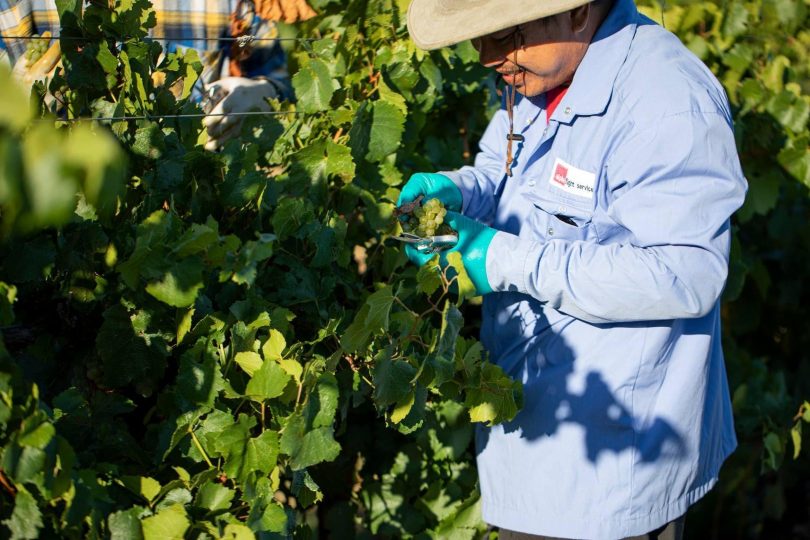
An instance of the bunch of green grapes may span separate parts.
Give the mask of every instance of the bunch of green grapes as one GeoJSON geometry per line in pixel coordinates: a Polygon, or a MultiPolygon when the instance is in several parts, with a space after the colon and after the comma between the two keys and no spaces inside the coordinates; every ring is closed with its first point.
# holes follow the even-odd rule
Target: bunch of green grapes
{"type": "Polygon", "coordinates": [[[45,53],[49,47],[49,40],[45,39],[38,39],[41,37],[37,34],[34,34],[33,39],[30,40],[25,51],[24,56],[26,60],[26,67],[29,67],[36,63],[45,53]]]}
{"type": "Polygon", "coordinates": [[[418,218],[418,223],[415,228],[414,233],[422,237],[435,236],[444,223],[444,219],[447,213],[442,202],[436,198],[430,199],[421,206],[416,208],[413,212],[413,216],[418,218]]]}

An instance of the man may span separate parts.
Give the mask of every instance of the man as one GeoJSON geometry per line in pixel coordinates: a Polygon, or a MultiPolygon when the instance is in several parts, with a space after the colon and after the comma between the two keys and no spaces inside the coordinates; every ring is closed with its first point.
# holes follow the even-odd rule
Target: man
{"type": "MultiPolygon", "coordinates": [[[[239,133],[242,117],[227,115],[254,110],[269,110],[266,99],[276,97],[286,98],[291,97],[284,54],[277,40],[278,30],[274,21],[294,22],[309,18],[315,14],[304,0],[152,0],[158,23],[149,34],[162,41],[165,52],[173,52],[179,48],[191,48],[199,50],[203,68],[200,85],[216,84],[220,91],[220,99],[204,122],[210,137],[205,148],[214,150],[239,133]],[[231,40],[221,41],[217,38],[237,37],[248,34],[262,39],[243,49],[231,40]]],[[[0,0],[0,35],[10,37],[0,38],[0,62],[5,59],[13,65],[26,61],[22,57],[30,40],[10,38],[50,32],[54,37],[59,35],[59,17],[54,0],[0,0]]],[[[202,92],[198,90],[195,97],[203,99],[202,92]]]]}
{"type": "MultiPolygon", "coordinates": [[[[671,34],[638,13],[632,0],[535,0],[412,0],[409,11],[409,30],[418,47],[433,49],[472,39],[483,64],[496,70],[507,84],[504,108],[495,115],[482,138],[474,166],[451,172],[415,174],[403,188],[400,205],[422,195],[440,198],[451,210],[446,221],[460,234],[456,247],[478,292],[484,295],[481,339],[492,360],[524,384],[525,407],[513,422],[477,431],[477,456],[485,522],[501,527],[501,538],[680,538],[687,509],[715,485],[722,462],[737,447],[721,346],[719,299],[726,280],[730,238],[729,216],[742,204],[746,188],[735,147],[729,107],[724,91],[708,69],[671,34]]],[[[407,247],[409,258],[424,265],[430,257],[407,247]]]]}

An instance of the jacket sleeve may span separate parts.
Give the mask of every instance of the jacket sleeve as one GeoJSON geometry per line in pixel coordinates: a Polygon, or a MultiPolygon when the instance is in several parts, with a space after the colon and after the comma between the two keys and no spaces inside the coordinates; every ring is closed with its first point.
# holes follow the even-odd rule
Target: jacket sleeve
{"type": "MultiPolygon", "coordinates": [[[[31,0],[0,0],[0,34],[7,35],[14,35],[29,36],[34,34],[34,24],[31,0]]],[[[17,60],[26,51],[27,43],[24,39],[10,40],[0,38],[0,59],[13,66],[17,60]]]]}
{"type": "Polygon", "coordinates": [[[500,232],[494,238],[487,257],[488,276],[494,290],[524,292],[560,311],[592,323],[645,321],[701,317],[713,309],[721,294],[727,276],[730,239],[730,215],[742,205],[747,186],[740,167],[730,122],[723,113],[685,112],[660,118],[653,124],[618,141],[606,163],[606,176],[609,192],[608,218],[621,234],[619,242],[551,240],[542,243],[500,232]]]}
{"type": "Polygon", "coordinates": [[[506,137],[508,130],[508,119],[506,111],[502,108],[495,113],[479,143],[480,152],[476,155],[474,166],[466,166],[456,171],[441,173],[448,177],[460,188],[462,195],[462,213],[472,218],[487,224],[491,224],[497,203],[505,176],[505,159],[506,137]]]}

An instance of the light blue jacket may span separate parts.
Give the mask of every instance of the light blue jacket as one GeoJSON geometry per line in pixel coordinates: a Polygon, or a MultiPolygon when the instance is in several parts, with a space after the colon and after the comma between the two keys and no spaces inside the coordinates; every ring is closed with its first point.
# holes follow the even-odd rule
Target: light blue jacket
{"type": "Polygon", "coordinates": [[[721,463],[737,446],[721,345],[719,297],[726,281],[730,240],[729,216],[742,205],[747,186],[737,156],[727,95],[710,71],[670,33],[638,13],[632,0],[618,0],[589,47],[569,89],[547,125],[544,97],[522,99],[515,108],[515,126],[526,140],[518,146],[513,178],[503,175],[508,122],[505,110],[498,111],[483,137],[474,166],[447,173],[463,192],[463,213],[503,231],[495,235],[487,256],[487,274],[495,293],[485,297],[481,338],[493,361],[524,383],[525,408],[513,422],[477,432],[478,461],[485,521],[507,529],[562,538],[619,538],[646,533],[676,518],[715,485],[721,463]]]}

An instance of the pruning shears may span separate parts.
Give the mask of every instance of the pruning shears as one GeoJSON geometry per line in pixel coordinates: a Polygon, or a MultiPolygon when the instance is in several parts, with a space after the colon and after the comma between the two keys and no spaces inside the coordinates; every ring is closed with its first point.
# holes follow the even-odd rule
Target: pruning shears
{"type": "Polygon", "coordinates": [[[419,252],[430,254],[434,254],[451,248],[455,246],[458,240],[458,236],[449,234],[424,237],[421,237],[415,234],[404,231],[401,235],[391,237],[394,239],[406,243],[413,244],[419,252]]]}
{"type": "Polygon", "coordinates": [[[210,86],[204,86],[203,97],[201,103],[201,107],[205,114],[210,114],[219,102],[227,96],[227,92],[218,85],[214,84],[210,86]]]}

